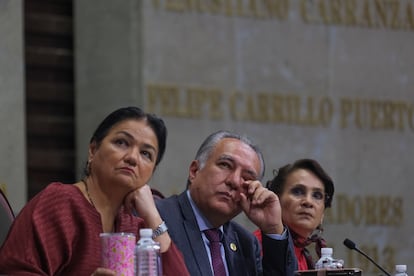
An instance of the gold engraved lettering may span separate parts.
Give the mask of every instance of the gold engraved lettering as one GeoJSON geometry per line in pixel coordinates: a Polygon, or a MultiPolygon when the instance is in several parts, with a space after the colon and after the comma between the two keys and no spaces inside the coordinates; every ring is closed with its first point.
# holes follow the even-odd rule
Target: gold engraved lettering
{"type": "Polygon", "coordinates": [[[399,1],[392,1],[390,2],[391,6],[391,23],[390,27],[396,29],[400,27],[399,16],[399,7],[400,9],[399,1]]]}
{"type": "MultiPolygon", "coordinates": [[[[275,18],[281,19],[286,19],[288,15],[289,5],[289,0],[247,0],[247,8],[242,8],[243,13],[242,11],[241,15],[248,16],[260,19],[275,18]]],[[[244,7],[239,1],[238,3],[238,8],[244,7]]]]}
{"type": "Polygon", "coordinates": [[[356,99],[342,98],[340,101],[340,128],[346,128],[353,125],[359,129],[384,130],[397,130],[401,131],[407,129],[405,128],[413,129],[413,118],[414,104],[395,101],[383,100],[374,100],[356,99]]]}
{"type": "Polygon", "coordinates": [[[217,90],[212,90],[210,93],[210,112],[209,112],[211,120],[218,120],[223,119],[224,114],[223,113],[221,106],[223,98],[222,95],[221,91],[217,90]]]}
{"type": "Polygon", "coordinates": [[[165,1],[157,0],[153,0],[153,6],[156,10],[162,8],[168,11],[175,12],[195,12],[202,13],[221,14],[227,16],[252,17],[260,19],[277,18],[282,20],[287,18],[289,11],[289,0],[163,0],[165,1]]]}
{"type": "Polygon", "coordinates": [[[351,116],[352,112],[352,102],[350,99],[344,98],[340,100],[340,124],[341,128],[347,128],[348,126],[348,118],[351,116]]]}
{"type": "Polygon", "coordinates": [[[379,198],[379,200],[378,211],[380,215],[379,218],[379,223],[383,225],[391,225],[392,221],[392,217],[388,215],[389,211],[392,210],[391,207],[391,201],[390,197],[386,196],[383,196],[379,198]]]}
{"type": "Polygon", "coordinates": [[[377,224],[377,218],[375,210],[376,210],[376,205],[377,201],[376,201],[375,197],[371,196],[367,196],[365,200],[365,208],[366,225],[373,225],[377,224]]]}
{"type": "Polygon", "coordinates": [[[370,10],[369,0],[364,0],[362,9],[363,9],[362,13],[361,22],[362,26],[369,27],[373,27],[373,25],[370,10]]]}
{"type": "Polygon", "coordinates": [[[413,9],[411,3],[408,3],[406,9],[406,26],[409,30],[410,29],[414,30],[414,24],[413,9]]]}
{"type": "Polygon", "coordinates": [[[149,112],[156,113],[165,116],[170,116],[174,115],[173,109],[174,107],[174,103],[177,104],[178,100],[177,101],[178,93],[178,89],[175,85],[171,85],[151,84],[147,86],[147,108],[149,112]]]}
{"type": "Polygon", "coordinates": [[[346,0],[345,5],[345,18],[344,18],[346,26],[347,25],[354,26],[357,24],[356,13],[356,7],[357,9],[356,1],[358,0],[346,0]]]}
{"type": "Polygon", "coordinates": [[[307,0],[301,0],[300,5],[300,12],[302,19],[305,23],[310,23],[315,21],[313,19],[308,17],[308,13],[307,8],[309,7],[305,4],[307,4],[307,0]]]}
{"type": "Polygon", "coordinates": [[[240,111],[240,106],[239,101],[241,100],[242,96],[242,94],[236,91],[232,93],[231,94],[229,98],[229,103],[230,115],[232,119],[237,121],[243,119],[242,114],[240,111]]]}
{"type": "Polygon", "coordinates": [[[335,202],[336,200],[335,209],[331,208],[330,210],[332,215],[331,216],[332,221],[333,223],[342,224],[349,222],[351,211],[349,208],[348,199],[346,195],[340,194],[335,196],[335,202]]]}
{"type": "Polygon", "coordinates": [[[308,97],[307,99],[307,103],[305,111],[306,112],[304,116],[302,122],[303,120],[304,125],[314,126],[319,125],[323,125],[322,123],[325,119],[321,116],[324,114],[323,109],[319,102],[317,105],[314,98],[312,97],[308,97]]]}
{"type": "Polygon", "coordinates": [[[359,99],[355,99],[357,100],[354,100],[355,110],[355,126],[359,128],[360,129],[364,127],[364,125],[362,121],[363,115],[362,117],[362,113],[361,115],[363,109],[361,107],[361,101],[359,99]]]}
{"type": "Polygon", "coordinates": [[[332,0],[330,1],[331,13],[331,23],[334,24],[338,24],[338,25],[342,23],[341,12],[341,0],[332,0]]]}
{"type": "Polygon", "coordinates": [[[412,103],[409,107],[407,114],[408,113],[407,119],[408,117],[408,123],[412,131],[413,129],[414,131],[414,123],[413,119],[414,111],[414,106],[412,103]]]}
{"type": "Polygon", "coordinates": [[[299,108],[298,107],[299,97],[294,95],[290,96],[288,96],[287,99],[286,105],[287,109],[286,114],[287,112],[287,118],[286,123],[289,124],[297,124],[299,123],[298,118],[298,112],[297,112],[299,108]]]}
{"type": "MultiPolygon", "coordinates": [[[[407,0],[299,0],[298,11],[303,22],[310,24],[341,25],[346,26],[357,26],[371,28],[384,28],[408,30],[414,30],[414,19],[412,3],[407,0]]],[[[152,7],[157,10],[163,9],[172,12],[186,12],[207,13],[228,16],[246,17],[264,20],[273,19],[284,20],[288,19],[291,4],[291,0],[152,0],[152,7]]]]}
{"type": "Polygon", "coordinates": [[[326,126],[331,122],[333,114],[333,106],[329,98],[323,98],[317,101],[311,97],[307,97],[303,103],[302,98],[297,95],[273,95],[265,93],[251,94],[242,94],[239,92],[233,92],[229,98],[229,106],[231,118],[239,120],[262,122],[273,122],[290,124],[315,126],[318,125],[326,126]]]}
{"type": "Polygon", "coordinates": [[[372,28],[380,28],[403,29],[411,30],[413,25],[412,5],[409,1],[403,2],[400,0],[363,0],[359,1],[353,0],[320,0],[319,4],[320,8],[320,16],[325,24],[328,24],[362,26],[372,28]]]}
{"type": "Polygon", "coordinates": [[[199,88],[188,88],[186,93],[187,99],[187,108],[189,111],[189,116],[192,118],[196,118],[200,119],[202,115],[203,107],[204,103],[206,102],[208,97],[203,89],[199,88]]]}
{"type": "Polygon", "coordinates": [[[379,114],[379,110],[378,105],[381,104],[375,101],[370,101],[368,102],[370,114],[369,116],[370,122],[370,126],[373,130],[382,128],[379,114]]]}
{"type": "Polygon", "coordinates": [[[224,14],[229,17],[230,17],[234,15],[234,11],[233,10],[231,1],[233,0],[224,0],[225,4],[224,2],[224,14]]]}
{"type": "Polygon", "coordinates": [[[274,1],[268,0],[264,0],[265,4],[266,2],[266,6],[265,8],[270,11],[269,12],[271,17],[275,17],[281,20],[286,20],[288,16],[290,7],[289,0],[272,0],[274,1]]]}
{"type": "Polygon", "coordinates": [[[326,222],[333,224],[342,224],[351,223],[357,226],[361,225],[370,226],[386,226],[393,227],[402,225],[404,220],[403,211],[403,199],[400,197],[392,197],[387,195],[377,196],[368,195],[364,197],[358,196],[352,197],[342,194],[335,195],[335,203],[331,208],[326,210],[326,222]]]}
{"type": "MultiPolygon", "coordinates": [[[[210,9],[213,14],[215,14],[221,12],[225,6],[222,6],[222,2],[224,1],[221,0],[211,0],[211,7],[210,9]]],[[[225,2],[227,2],[226,0],[225,2]]]]}
{"type": "Polygon", "coordinates": [[[243,16],[244,16],[243,3],[244,0],[236,0],[236,15],[240,17],[243,16]]]}
{"type": "MultiPolygon", "coordinates": [[[[331,98],[327,97],[302,96],[292,93],[282,94],[262,92],[256,93],[252,91],[247,93],[239,91],[231,93],[227,93],[215,88],[193,87],[180,87],[170,84],[147,84],[146,102],[148,110],[161,115],[197,119],[206,118],[214,120],[219,120],[225,118],[224,109],[232,120],[243,121],[317,127],[329,127],[335,115],[335,106],[331,98]]],[[[339,127],[343,129],[352,128],[363,130],[414,131],[414,103],[398,101],[351,98],[340,98],[339,103],[339,127]]]]}
{"type": "Polygon", "coordinates": [[[391,130],[395,128],[394,119],[393,121],[394,105],[390,102],[384,102],[383,105],[383,125],[384,129],[391,129],[391,130]]]}
{"type": "Polygon", "coordinates": [[[201,13],[205,10],[201,1],[199,0],[188,0],[185,2],[187,2],[186,6],[186,10],[191,11],[196,11],[200,13],[201,13]]]}
{"type": "Polygon", "coordinates": [[[404,128],[404,116],[405,104],[403,102],[399,102],[397,105],[397,110],[398,126],[399,130],[403,130],[404,128]]]}
{"type": "Polygon", "coordinates": [[[252,95],[250,94],[245,96],[246,102],[246,119],[257,122],[263,122],[267,121],[267,96],[264,94],[258,94],[256,98],[252,95]]]}
{"type": "Polygon", "coordinates": [[[412,4],[407,2],[403,8],[401,0],[322,0],[308,1],[304,0],[300,2],[299,11],[302,19],[305,23],[314,24],[322,23],[328,25],[360,26],[364,27],[373,28],[412,29],[414,24],[412,8],[412,4]],[[318,7],[315,10],[314,6],[318,7]]]}
{"type": "Polygon", "coordinates": [[[314,101],[313,97],[308,97],[307,99],[306,112],[302,120],[303,124],[306,125],[311,125],[315,124],[314,106],[314,101]]]}
{"type": "Polygon", "coordinates": [[[160,0],[153,0],[152,3],[153,3],[153,7],[156,9],[159,9],[160,7],[160,0]]]}
{"type": "Polygon", "coordinates": [[[392,216],[392,225],[398,226],[403,224],[404,217],[403,208],[403,199],[400,197],[395,198],[397,199],[392,200],[391,204],[392,216]]]}
{"type": "Polygon", "coordinates": [[[394,248],[390,246],[385,246],[383,250],[382,249],[382,254],[384,267],[387,271],[393,271],[395,267],[396,261],[396,255],[395,248],[394,248]]]}
{"type": "Polygon", "coordinates": [[[265,16],[259,12],[257,7],[256,2],[255,0],[247,0],[248,2],[248,9],[251,15],[252,13],[253,17],[259,18],[263,18],[265,16]]]}
{"type": "Polygon", "coordinates": [[[190,118],[195,118],[199,119],[205,115],[210,119],[216,120],[218,119],[222,119],[223,115],[221,108],[222,94],[220,90],[216,89],[207,89],[195,87],[188,88],[181,91],[178,87],[171,85],[149,84],[147,87],[148,94],[147,101],[147,107],[148,111],[165,116],[181,117],[190,118]]]}
{"type": "Polygon", "coordinates": [[[286,122],[286,118],[283,111],[284,104],[284,100],[283,96],[279,95],[274,95],[271,99],[271,106],[270,121],[276,123],[283,123],[285,120],[286,122]]]}
{"type": "Polygon", "coordinates": [[[320,17],[321,17],[323,23],[326,24],[330,24],[331,22],[327,12],[327,9],[324,1],[319,1],[319,5],[318,5],[320,17]]]}
{"type": "Polygon", "coordinates": [[[4,183],[0,183],[0,188],[7,197],[7,185],[4,183]]]}
{"type": "Polygon", "coordinates": [[[269,121],[269,117],[268,113],[269,107],[268,108],[269,100],[268,94],[264,93],[259,93],[257,97],[257,103],[258,101],[257,107],[258,105],[257,112],[257,121],[261,122],[265,122],[269,121]]]}
{"type": "Polygon", "coordinates": [[[222,118],[223,116],[221,109],[222,96],[222,92],[217,89],[208,89],[197,87],[190,87],[183,92],[186,96],[186,101],[183,103],[187,112],[185,113],[187,117],[192,118],[199,118],[205,117],[216,120],[222,118]]]}
{"type": "Polygon", "coordinates": [[[378,25],[385,27],[389,26],[388,25],[387,15],[386,11],[385,2],[382,0],[375,0],[375,6],[376,12],[378,16],[379,20],[379,24],[378,25]]]}
{"type": "Polygon", "coordinates": [[[298,125],[302,125],[313,126],[320,125],[323,120],[324,120],[321,116],[321,112],[323,115],[322,109],[319,104],[320,103],[315,103],[315,99],[313,97],[309,96],[306,98],[305,105],[302,105],[302,100],[299,96],[295,96],[294,107],[294,122],[296,121],[298,125]],[[317,108],[317,113],[316,111],[317,108]]]}
{"type": "Polygon", "coordinates": [[[354,197],[356,198],[352,198],[348,207],[349,207],[350,215],[351,222],[355,225],[359,225],[362,223],[364,215],[364,211],[363,206],[364,208],[363,202],[360,197],[354,197]]]}
{"type": "Polygon", "coordinates": [[[257,121],[257,118],[255,118],[255,104],[251,95],[247,95],[244,97],[245,101],[245,108],[244,119],[246,120],[253,121],[257,121]]]}
{"type": "Polygon", "coordinates": [[[325,127],[329,127],[328,126],[332,121],[334,110],[332,101],[327,97],[323,97],[320,104],[319,116],[320,124],[325,127]]]}
{"type": "Polygon", "coordinates": [[[188,3],[182,0],[164,0],[165,4],[165,9],[171,11],[177,12],[181,12],[188,11],[188,3]]]}
{"type": "Polygon", "coordinates": [[[296,95],[295,94],[292,98],[291,106],[292,108],[292,123],[299,124],[297,125],[302,125],[303,123],[303,121],[301,119],[301,100],[300,96],[296,95]]]}

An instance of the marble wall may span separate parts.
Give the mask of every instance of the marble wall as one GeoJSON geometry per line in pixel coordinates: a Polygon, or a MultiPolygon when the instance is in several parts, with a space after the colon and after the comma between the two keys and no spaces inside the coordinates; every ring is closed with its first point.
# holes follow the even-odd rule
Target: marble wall
{"type": "Polygon", "coordinates": [[[23,65],[24,60],[23,45],[23,9],[21,0],[2,0],[0,3],[0,109],[0,123],[1,127],[0,136],[0,188],[5,190],[8,198],[16,214],[26,202],[27,195],[26,164],[25,131],[25,110],[24,77],[23,65]]]}

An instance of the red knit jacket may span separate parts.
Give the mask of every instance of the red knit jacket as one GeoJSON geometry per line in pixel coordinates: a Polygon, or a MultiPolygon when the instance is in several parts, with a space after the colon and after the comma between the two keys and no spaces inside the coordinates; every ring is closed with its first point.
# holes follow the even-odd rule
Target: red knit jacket
{"type": "MultiPolygon", "coordinates": [[[[96,210],[85,198],[79,189],[73,185],[58,183],[51,184],[29,201],[16,218],[10,230],[7,238],[0,249],[0,274],[15,275],[90,275],[100,266],[101,248],[99,234],[103,231],[100,215],[96,210]]],[[[162,254],[163,271],[165,275],[189,275],[184,262],[181,252],[172,244],[169,250],[162,254]]],[[[139,239],[139,229],[145,226],[144,222],[141,218],[135,217],[121,210],[116,220],[116,227],[115,232],[127,232],[134,233],[139,239]]]]}

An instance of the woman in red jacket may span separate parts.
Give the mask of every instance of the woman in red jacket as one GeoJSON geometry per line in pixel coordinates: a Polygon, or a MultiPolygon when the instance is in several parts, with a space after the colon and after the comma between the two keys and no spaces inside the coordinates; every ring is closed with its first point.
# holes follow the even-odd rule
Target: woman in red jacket
{"type": "Polygon", "coordinates": [[[94,132],[90,141],[85,176],[82,180],[73,184],[52,183],[28,202],[16,218],[0,251],[0,274],[17,275],[115,275],[114,271],[100,267],[101,246],[99,234],[103,232],[131,232],[139,239],[139,228],[161,229],[155,239],[161,244],[163,275],[188,275],[182,254],[172,242],[159,214],[156,208],[148,183],[165,151],[167,131],[163,121],[154,115],[146,113],[137,107],[125,107],[114,111],[106,117],[94,132]],[[135,209],[139,212],[140,218],[126,212],[123,203],[125,196],[132,191],[136,191],[135,209]]]}
{"type": "MultiPolygon", "coordinates": [[[[315,243],[316,254],[320,257],[320,248],[326,247],[326,242],[321,236],[323,230],[322,225],[325,209],[331,207],[334,191],[334,185],[332,180],[316,160],[310,159],[300,159],[292,164],[288,164],[280,168],[274,178],[266,183],[266,187],[278,195],[282,210],[282,219],[284,224],[289,230],[293,238],[295,254],[297,258],[299,270],[304,270],[313,269],[315,262],[312,258],[310,253],[306,247],[312,243],[315,243]]],[[[256,230],[255,235],[261,240],[261,232],[256,230]]]]}

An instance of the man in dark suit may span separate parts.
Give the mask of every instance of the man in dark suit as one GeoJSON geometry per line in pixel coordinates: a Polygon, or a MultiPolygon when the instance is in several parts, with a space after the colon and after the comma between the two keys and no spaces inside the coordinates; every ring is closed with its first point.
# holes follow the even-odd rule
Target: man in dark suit
{"type": "Polygon", "coordinates": [[[188,269],[191,275],[214,275],[212,261],[208,239],[203,231],[212,228],[219,228],[222,258],[224,265],[225,275],[293,275],[297,265],[289,234],[282,224],[281,215],[281,210],[278,198],[274,193],[264,188],[260,181],[264,174],[264,163],[262,153],[248,138],[224,131],[219,131],[208,136],[199,149],[194,160],[190,164],[187,188],[183,193],[156,202],[158,210],[168,226],[169,234],[183,254],[188,269]],[[263,236],[263,247],[262,249],[254,235],[232,220],[236,216],[243,211],[249,219],[261,229],[263,236]]]}

